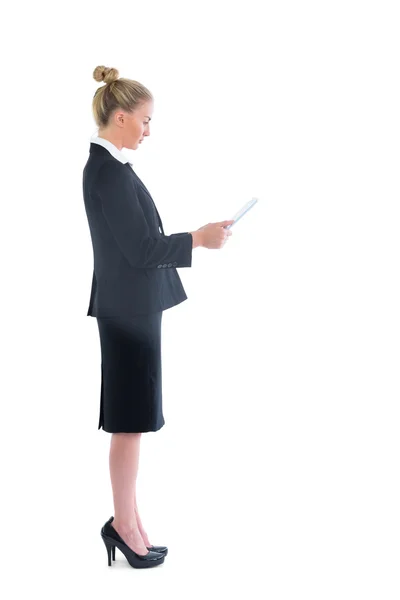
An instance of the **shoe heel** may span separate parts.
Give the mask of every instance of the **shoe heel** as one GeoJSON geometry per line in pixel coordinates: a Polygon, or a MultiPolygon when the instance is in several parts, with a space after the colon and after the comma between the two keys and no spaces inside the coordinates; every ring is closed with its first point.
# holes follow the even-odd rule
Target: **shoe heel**
{"type": "Polygon", "coordinates": [[[114,561],[115,559],[115,546],[112,544],[102,536],[102,538],[107,550],[108,562],[108,566],[112,566],[111,557],[111,555],[114,561]]]}

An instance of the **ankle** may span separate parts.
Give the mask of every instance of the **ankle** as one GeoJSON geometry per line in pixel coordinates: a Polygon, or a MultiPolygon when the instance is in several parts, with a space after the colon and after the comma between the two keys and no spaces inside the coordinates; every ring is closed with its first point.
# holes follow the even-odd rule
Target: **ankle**
{"type": "Polygon", "coordinates": [[[125,520],[119,519],[121,520],[114,519],[112,523],[110,524],[118,531],[124,533],[136,532],[138,529],[137,524],[134,520],[130,519],[129,520],[125,520]]]}

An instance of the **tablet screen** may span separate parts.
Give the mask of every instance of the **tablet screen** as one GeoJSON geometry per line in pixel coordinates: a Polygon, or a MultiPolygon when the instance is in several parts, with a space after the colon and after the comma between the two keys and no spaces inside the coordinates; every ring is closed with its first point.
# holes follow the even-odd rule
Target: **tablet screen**
{"type": "Polygon", "coordinates": [[[236,214],[232,219],[235,222],[232,224],[227,226],[226,229],[230,228],[235,224],[258,202],[258,199],[253,197],[250,201],[245,204],[236,214]]]}

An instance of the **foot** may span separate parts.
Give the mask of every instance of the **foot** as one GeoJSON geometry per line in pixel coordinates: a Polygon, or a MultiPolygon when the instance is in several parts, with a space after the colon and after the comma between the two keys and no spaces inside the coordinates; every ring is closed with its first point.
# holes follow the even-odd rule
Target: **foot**
{"type": "Polygon", "coordinates": [[[139,531],[143,541],[144,545],[148,548],[152,546],[147,535],[147,534],[144,529],[136,506],[135,507],[135,512],[139,531]]]}
{"type": "Polygon", "coordinates": [[[111,524],[123,540],[132,550],[138,554],[143,556],[148,554],[148,550],[144,541],[138,528],[132,527],[132,525],[126,526],[122,524],[115,523],[115,519],[111,524]]]}

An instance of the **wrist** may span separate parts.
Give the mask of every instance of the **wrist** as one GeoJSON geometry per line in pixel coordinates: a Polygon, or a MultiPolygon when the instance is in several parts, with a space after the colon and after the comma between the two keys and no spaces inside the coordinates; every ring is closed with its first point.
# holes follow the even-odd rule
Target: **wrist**
{"type": "Polygon", "coordinates": [[[203,239],[202,232],[200,231],[193,231],[195,232],[190,232],[192,236],[193,240],[193,245],[192,247],[194,248],[203,246],[203,239]]]}

